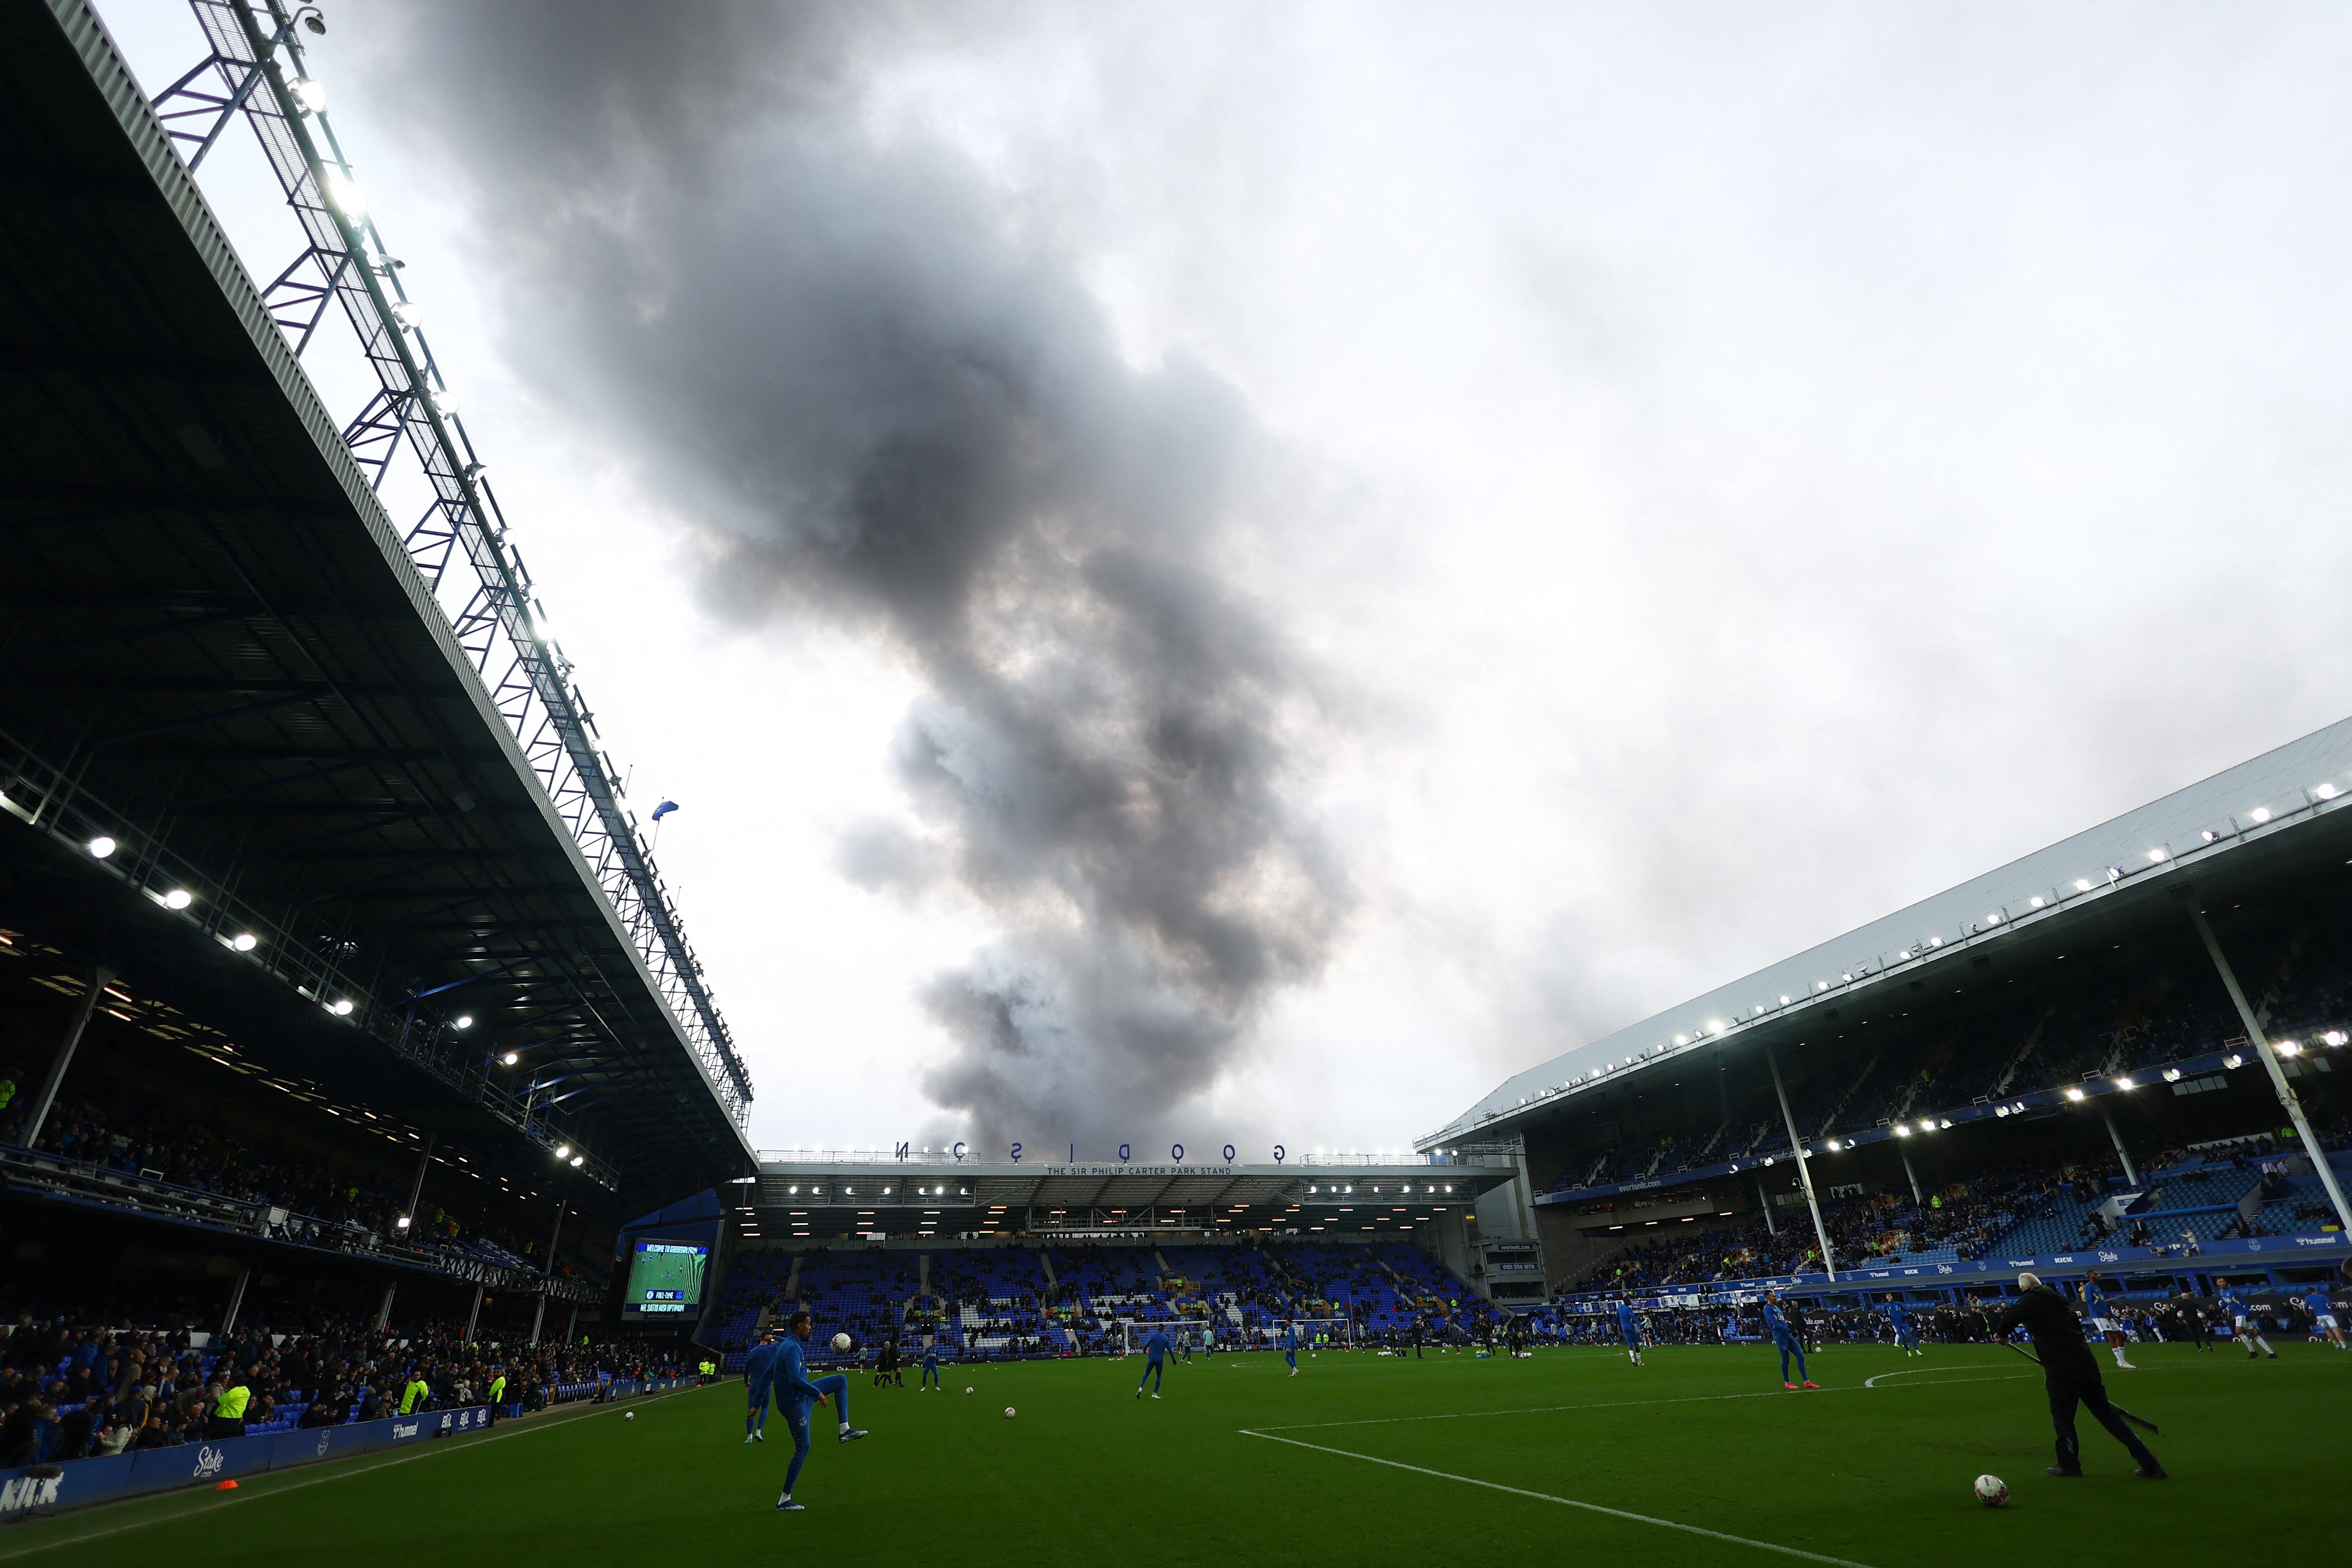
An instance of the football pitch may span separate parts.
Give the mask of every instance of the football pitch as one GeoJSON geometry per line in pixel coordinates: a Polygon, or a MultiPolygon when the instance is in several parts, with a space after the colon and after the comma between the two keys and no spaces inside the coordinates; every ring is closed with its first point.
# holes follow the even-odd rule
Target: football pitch
{"type": "Polygon", "coordinates": [[[0,1563],[215,1566],[226,1541],[351,1558],[560,1565],[696,1562],[902,1563],[947,1550],[998,1560],[1118,1564],[1448,1561],[1553,1549],[1693,1567],[1817,1561],[1891,1568],[2009,1561],[2171,1563],[2255,1552],[2327,1560],[2340,1548],[2352,1355],[2294,1343],[2274,1362],[2156,1344],[2132,1352],[2143,1371],[2108,1373],[2113,1397],[2163,1426],[2152,1443],[2174,1479],[2137,1480],[2119,1445],[2084,1418],[2085,1479],[2052,1480],[2049,1426],[2038,1371],[1999,1346],[1935,1346],[1919,1361],[1880,1347],[1830,1347],[1813,1361],[1820,1393],[1784,1393],[1766,1350],[1655,1347],[1638,1371],[1615,1352],[1552,1349],[1528,1361],[1323,1353],[1290,1379],[1278,1354],[1223,1355],[1171,1364],[1161,1400],[1134,1398],[1137,1359],[948,1368],[945,1395],[852,1383],[851,1415],[872,1436],[842,1446],[825,1412],[797,1491],[808,1512],[773,1512],[792,1445],[776,1416],[762,1445],[743,1444],[740,1383],[530,1418],[411,1451],[254,1478],[236,1491],[174,1494],[0,1530],[0,1563]],[[1975,1502],[1970,1483],[1987,1470],[2010,1481],[2013,1503],[1998,1512],[1975,1502]]]}

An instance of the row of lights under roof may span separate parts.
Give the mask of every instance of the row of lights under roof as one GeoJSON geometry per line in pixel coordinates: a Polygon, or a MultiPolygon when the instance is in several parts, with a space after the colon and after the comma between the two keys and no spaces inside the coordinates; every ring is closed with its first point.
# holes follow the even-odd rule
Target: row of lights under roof
{"type": "MultiPolygon", "coordinates": [[[[1568,1079],[1558,1088],[1563,1089],[1666,1049],[1662,1045],[1615,1062],[1605,1063],[1592,1072],[1568,1079]]],[[[1729,1025],[1721,1020],[1711,1020],[1698,1031],[1675,1036],[1674,1046],[1684,1047],[1708,1035],[1720,1035],[1729,1025]]],[[[1906,962],[1945,945],[1942,936],[1930,936],[1926,943],[1897,949],[1897,960],[1906,962]]],[[[2168,847],[2159,847],[2146,851],[2150,865],[2160,865],[2173,858],[2168,847]]],[[[2331,784],[2321,784],[2310,792],[2321,801],[2336,799],[2339,791],[2331,784]]],[[[2252,823],[2259,826],[2273,820],[2270,809],[2258,807],[2248,814],[2252,823]]],[[[2126,873],[2118,866],[2105,868],[2105,880],[2111,886],[2120,881],[2126,873]]],[[[2003,923],[2007,917],[1999,910],[1985,914],[1982,923],[1990,928],[2003,923]]],[[[2073,884],[2076,892],[2090,892],[2099,884],[2088,878],[2077,878],[2073,884]]],[[[2223,835],[2217,829],[2200,830],[2203,844],[2216,843],[2223,835]]],[[[2039,894],[2026,900],[2035,911],[2048,907],[2048,900],[2039,894]]],[[[1756,1004],[1748,1017],[1763,1017],[1770,1009],[1770,1004],[1756,1004]]],[[[1816,980],[1813,994],[1829,992],[1832,982],[1816,980]]],[[[1852,971],[1841,972],[1841,983],[1850,984],[1856,978],[1852,971]]],[[[1781,1006],[1793,1005],[1793,997],[1785,994],[1778,999],[1781,1006]]],[[[1538,1098],[1559,1091],[1548,1087],[1539,1091],[1538,1098]]],[[[1528,1103],[1524,1096],[1518,1103],[1528,1103]]]]}
{"type": "MultiPolygon", "coordinates": [[[[149,895],[164,908],[176,912],[189,910],[194,902],[194,895],[184,889],[173,888],[149,895]]],[[[101,860],[110,858],[120,847],[115,838],[100,834],[84,846],[92,858],[101,860]]],[[[253,952],[259,944],[259,938],[249,932],[239,933],[221,939],[231,950],[240,953],[253,952]]],[[[347,998],[339,998],[325,1005],[326,1010],[337,1016],[349,1016],[354,1010],[354,1004],[347,998]]],[[[470,1016],[462,1016],[454,1022],[458,1029],[469,1028],[474,1021],[470,1016]]],[[[505,1059],[509,1066],[516,1059],[510,1052],[505,1059]]]]}

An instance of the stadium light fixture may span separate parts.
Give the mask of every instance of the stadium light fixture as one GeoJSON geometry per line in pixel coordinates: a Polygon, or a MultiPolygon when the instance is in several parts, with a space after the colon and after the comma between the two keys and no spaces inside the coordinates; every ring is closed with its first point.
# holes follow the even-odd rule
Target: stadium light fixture
{"type": "Polygon", "coordinates": [[[235,952],[252,952],[257,945],[257,938],[250,933],[239,933],[232,939],[230,944],[235,952]]]}
{"type": "Polygon", "coordinates": [[[2252,821],[2258,825],[2268,823],[2271,818],[2271,812],[2265,807],[2256,807],[2249,814],[2252,821]]]}
{"type": "Polygon", "coordinates": [[[1944,1119],[1938,1124],[1941,1129],[1948,1130],[1952,1126],[1952,1122],[1948,1119],[1944,1119]]]}
{"type": "Polygon", "coordinates": [[[1998,1118],[2006,1118],[2011,1113],[2007,1106],[1997,1107],[1995,1113],[1998,1118]]]}
{"type": "Polygon", "coordinates": [[[194,895],[184,889],[173,889],[162,895],[161,902],[169,910],[183,910],[190,907],[194,900],[194,895]]]}
{"type": "Polygon", "coordinates": [[[2178,1082],[2183,1075],[2179,1068],[2166,1068],[2162,1076],[2165,1082],[2178,1082]]]}
{"type": "Polygon", "coordinates": [[[328,106],[328,91],[325,84],[311,79],[300,78],[290,84],[289,91],[305,112],[314,115],[324,111],[328,106]]]}
{"type": "Polygon", "coordinates": [[[567,1158],[571,1152],[570,1145],[566,1144],[559,1144],[554,1152],[554,1157],[560,1160],[567,1158]]]}
{"type": "Polygon", "coordinates": [[[2044,907],[2045,900],[2041,896],[2034,896],[2030,900],[2030,907],[2038,910],[2044,907]]]}
{"type": "Polygon", "coordinates": [[[1827,1148],[1832,1152],[1837,1152],[1842,1148],[1839,1140],[1832,1139],[1827,1142],[1827,1148]]]}
{"type": "Polygon", "coordinates": [[[88,841],[86,848],[94,858],[103,859],[111,856],[118,847],[117,841],[110,837],[100,835],[88,841]]]}
{"type": "Polygon", "coordinates": [[[2275,1048],[2281,1057],[2294,1057],[2300,1053],[2301,1047],[2298,1042],[2291,1039],[2276,1042],[2275,1048]]]}
{"type": "Polygon", "coordinates": [[[2152,863],[2160,863],[2167,858],[2167,852],[2164,848],[2158,847],[2147,851],[2147,858],[2152,863]]]}
{"type": "Polygon", "coordinates": [[[2225,1068],[2234,1069],[2242,1066],[2244,1060],[2242,1054],[2233,1053],[2224,1059],[2225,1068]]]}
{"type": "Polygon", "coordinates": [[[338,1016],[348,1016],[353,1010],[353,1004],[348,999],[339,999],[331,1005],[330,1011],[338,1016]]]}
{"type": "Polygon", "coordinates": [[[2065,1091],[2065,1098],[2071,1102],[2082,1102],[2085,1098],[2085,1092],[2078,1087],[2069,1087],[2065,1091]]]}
{"type": "Polygon", "coordinates": [[[2337,791],[2336,786],[2329,783],[2323,783],[2315,787],[2313,793],[2321,800],[2331,800],[2336,797],[2337,791]]]}
{"type": "Polygon", "coordinates": [[[1906,1123],[1896,1123],[1892,1130],[1897,1137],[1907,1137],[1911,1135],[1911,1127],[1906,1123]]]}
{"type": "Polygon", "coordinates": [[[2345,1032],[2340,1030],[2329,1030],[2323,1037],[2324,1042],[2331,1047],[2341,1047],[2346,1042],[2347,1037],[2345,1032]]]}
{"type": "Polygon", "coordinates": [[[500,1059],[503,1065],[513,1066],[519,1062],[519,1052],[509,1051],[503,1054],[500,1059]]]}
{"type": "Polygon", "coordinates": [[[475,1021],[471,1015],[462,1015],[453,1022],[456,1028],[462,1030],[470,1028],[475,1021]]]}
{"type": "Polygon", "coordinates": [[[396,1228],[403,1230],[410,1228],[412,1222],[412,1216],[403,1215],[396,1220],[396,1228]]]}
{"type": "Polygon", "coordinates": [[[1984,917],[1986,925],[1995,925],[2000,924],[2002,917],[1998,911],[1989,913],[1984,917]]]}
{"type": "Polygon", "coordinates": [[[2078,879],[2074,881],[2074,887],[2077,891],[2090,891],[2094,885],[2088,879],[2078,879]]]}
{"type": "Polygon", "coordinates": [[[337,212],[354,223],[365,217],[368,210],[367,200],[363,189],[347,174],[331,169],[325,172],[323,195],[337,212]]]}
{"type": "Polygon", "coordinates": [[[2115,1081],[2117,1089],[2124,1090],[2129,1090],[2137,1087],[2135,1079],[2126,1074],[2117,1078],[2115,1081]]]}
{"type": "Polygon", "coordinates": [[[582,1167],[584,1163],[584,1155],[574,1155],[569,1163],[572,1168],[582,1167]]]}

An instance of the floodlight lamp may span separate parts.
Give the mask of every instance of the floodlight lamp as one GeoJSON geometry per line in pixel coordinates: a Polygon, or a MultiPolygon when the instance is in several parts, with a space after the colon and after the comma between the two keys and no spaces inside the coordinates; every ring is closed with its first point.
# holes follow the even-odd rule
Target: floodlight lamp
{"type": "Polygon", "coordinates": [[[2332,1047],[2339,1047],[2345,1044],[2347,1037],[2343,1030],[2329,1030],[2323,1036],[2324,1043],[2332,1047]]]}
{"type": "Polygon", "coordinates": [[[461,1030],[470,1028],[475,1021],[471,1015],[461,1015],[454,1022],[454,1026],[461,1030]]]}
{"type": "Polygon", "coordinates": [[[403,1215],[397,1219],[396,1224],[397,1228],[404,1230],[410,1228],[412,1222],[412,1216],[403,1215]]]}
{"type": "Polygon", "coordinates": [[[338,1016],[348,1016],[353,1010],[353,1004],[348,999],[339,999],[331,1005],[330,1011],[338,1016]]]}
{"type": "Polygon", "coordinates": [[[503,1054],[500,1058],[502,1065],[510,1066],[516,1065],[519,1060],[519,1052],[509,1051],[503,1054]]]}
{"type": "Polygon", "coordinates": [[[2244,1059],[2242,1054],[2233,1053],[2225,1058],[2224,1066],[2231,1070],[2242,1067],[2244,1059]]]}
{"type": "Polygon", "coordinates": [[[367,200],[363,190],[352,177],[330,169],[323,176],[323,194],[333,207],[346,218],[355,223],[363,218],[367,212],[367,200]]]}
{"type": "Polygon", "coordinates": [[[2312,792],[2321,800],[2330,800],[2336,797],[2337,791],[2334,784],[2323,783],[2312,792]]]}
{"type": "Polygon", "coordinates": [[[1816,991],[1827,991],[1829,983],[1825,981],[1817,981],[1816,985],[1816,991]]]}
{"type": "Polygon", "coordinates": [[[1939,1123],[1940,1128],[1948,1130],[1951,1127],[1952,1123],[1948,1119],[1944,1119],[1939,1123]]]}
{"type": "Polygon", "coordinates": [[[314,114],[322,112],[328,108],[328,92],[325,84],[311,79],[302,78],[292,82],[289,87],[289,92],[304,113],[314,114]]]}
{"type": "Polygon", "coordinates": [[[2065,1091],[2065,1097],[2069,1101],[2081,1102],[2086,1098],[2084,1090],[2077,1087],[2070,1087],[2065,1091]]]}
{"type": "Polygon", "coordinates": [[[166,908],[175,910],[184,910],[194,902],[193,895],[184,889],[174,889],[164,893],[161,900],[166,908]]]}
{"type": "Polygon", "coordinates": [[[1913,956],[1911,950],[1906,949],[1898,951],[1898,958],[1902,960],[1907,961],[1913,956]]]}
{"type": "Polygon", "coordinates": [[[1911,1135],[1911,1129],[1907,1123],[1898,1123],[1894,1126],[1893,1131],[1897,1137],[1907,1137],[1911,1135]]]}
{"type": "Polygon", "coordinates": [[[2296,1041],[2290,1039],[2277,1042],[2275,1047],[2278,1054],[2284,1057],[2292,1057],[2299,1054],[2301,1047],[2296,1041]]]}
{"type": "Polygon", "coordinates": [[[2215,841],[2219,836],[2215,830],[2208,828],[2200,830],[2200,837],[2203,842],[2210,844],[2215,841]]]}
{"type": "Polygon", "coordinates": [[[414,301],[403,300],[394,304],[392,312],[400,325],[413,331],[422,326],[423,315],[421,310],[414,301]]]}
{"type": "Polygon", "coordinates": [[[2075,890],[2080,891],[2086,891],[2091,890],[2094,885],[2088,879],[2077,879],[2074,883],[2075,890]]]}
{"type": "Polygon", "coordinates": [[[1989,912],[1985,918],[1985,922],[1989,925],[1995,925],[2000,924],[2002,917],[1999,912],[1989,912]]]}
{"type": "Polygon", "coordinates": [[[2152,863],[2160,863],[2166,859],[2168,854],[2164,848],[2159,847],[2151,849],[2147,852],[2147,858],[2152,863]]]}
{"type": "Polygon", "coordinates": [[[2030,907],[2037,910],[2044,907],[2044,900],[2038,895],[2030,899],[2030,907]]]}
{"type": "Polygon", "coordinates": [[[232,939],[231,945],[234,950],[240,952],[252,952],[257,945],[257,938],[250,933],[239,933],[232,939]]]}
{"type": "Polygon", "coordinates": [[[2265,807],[2256,807],[2250,814],[2251,819],[2258,825],[2267,823],[2271,818],[2271,812],[2265,807]]]}
{"type": "Polygon", "coordinates": [[[118,847],[117,842],[110,837],[100,835],[87,842],[86,848],[94,858],[103,859],[111,856],[118,847]]]}
{"type": "Polygon", "coordinates": [[[457,395],[446,387],[432,392],[430,400],[435,409],[446,417],[457,415],[461,411],[462,405],[457,395]]]}
{"type": "Polygon", "coordinates": [[[566,1144],[559,1144],[554,1152],[554,1157],[560,1160],[567,1158],[571,1152],[570,1145],[566,1144]]]}
{"type": "Polygon", "coordinates": [[[1938,936],[1930,938],[1929,946],[1939,948],[1942,944],[1942,939],[1938,936]]]}
{"type": "Polygon", "coordinates": [[[569,1163],[574,1168],[582,1167],[584,1163],[584,1155],[573,1155],[569,1163]]]}
{"type": "Polygon", "coordinates": [[[1832,1152],[1838,1152],[1841,1147],[1839,1141],[1833,1139],[1827,1142],[1827,1148],[1832,1152]]]}
{"type": "Polygon", "coordinates": [[[2174,1068],[2166,1069],[2162,1076],[2165,1082],[2178,1082],[2183,1075],[2179,1068],[2174,1068]]]}
{"type": "Polygon", "coordinates": [[[2007,1106],[1996,1108],[1996,1116],[2000,1118],[2005,1118],[2011,1113],[2007,1106]]]}

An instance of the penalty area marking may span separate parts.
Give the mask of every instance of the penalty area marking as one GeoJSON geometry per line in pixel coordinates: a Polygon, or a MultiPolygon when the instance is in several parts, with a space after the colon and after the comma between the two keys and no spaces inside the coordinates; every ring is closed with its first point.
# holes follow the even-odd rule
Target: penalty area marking
{"type": "Polygon", "coordinates": [[[1273,1436],[1270,1432],[1244,1429],[1241,1434],[1339,1457],[1345,1457],[1436,1479],[1441,1479],[1654,1527],[1665,1529],[1842,1568],[1869,1568],[1850,1560],[1673,1521],[1381,1458],[1273,1436]]]}

